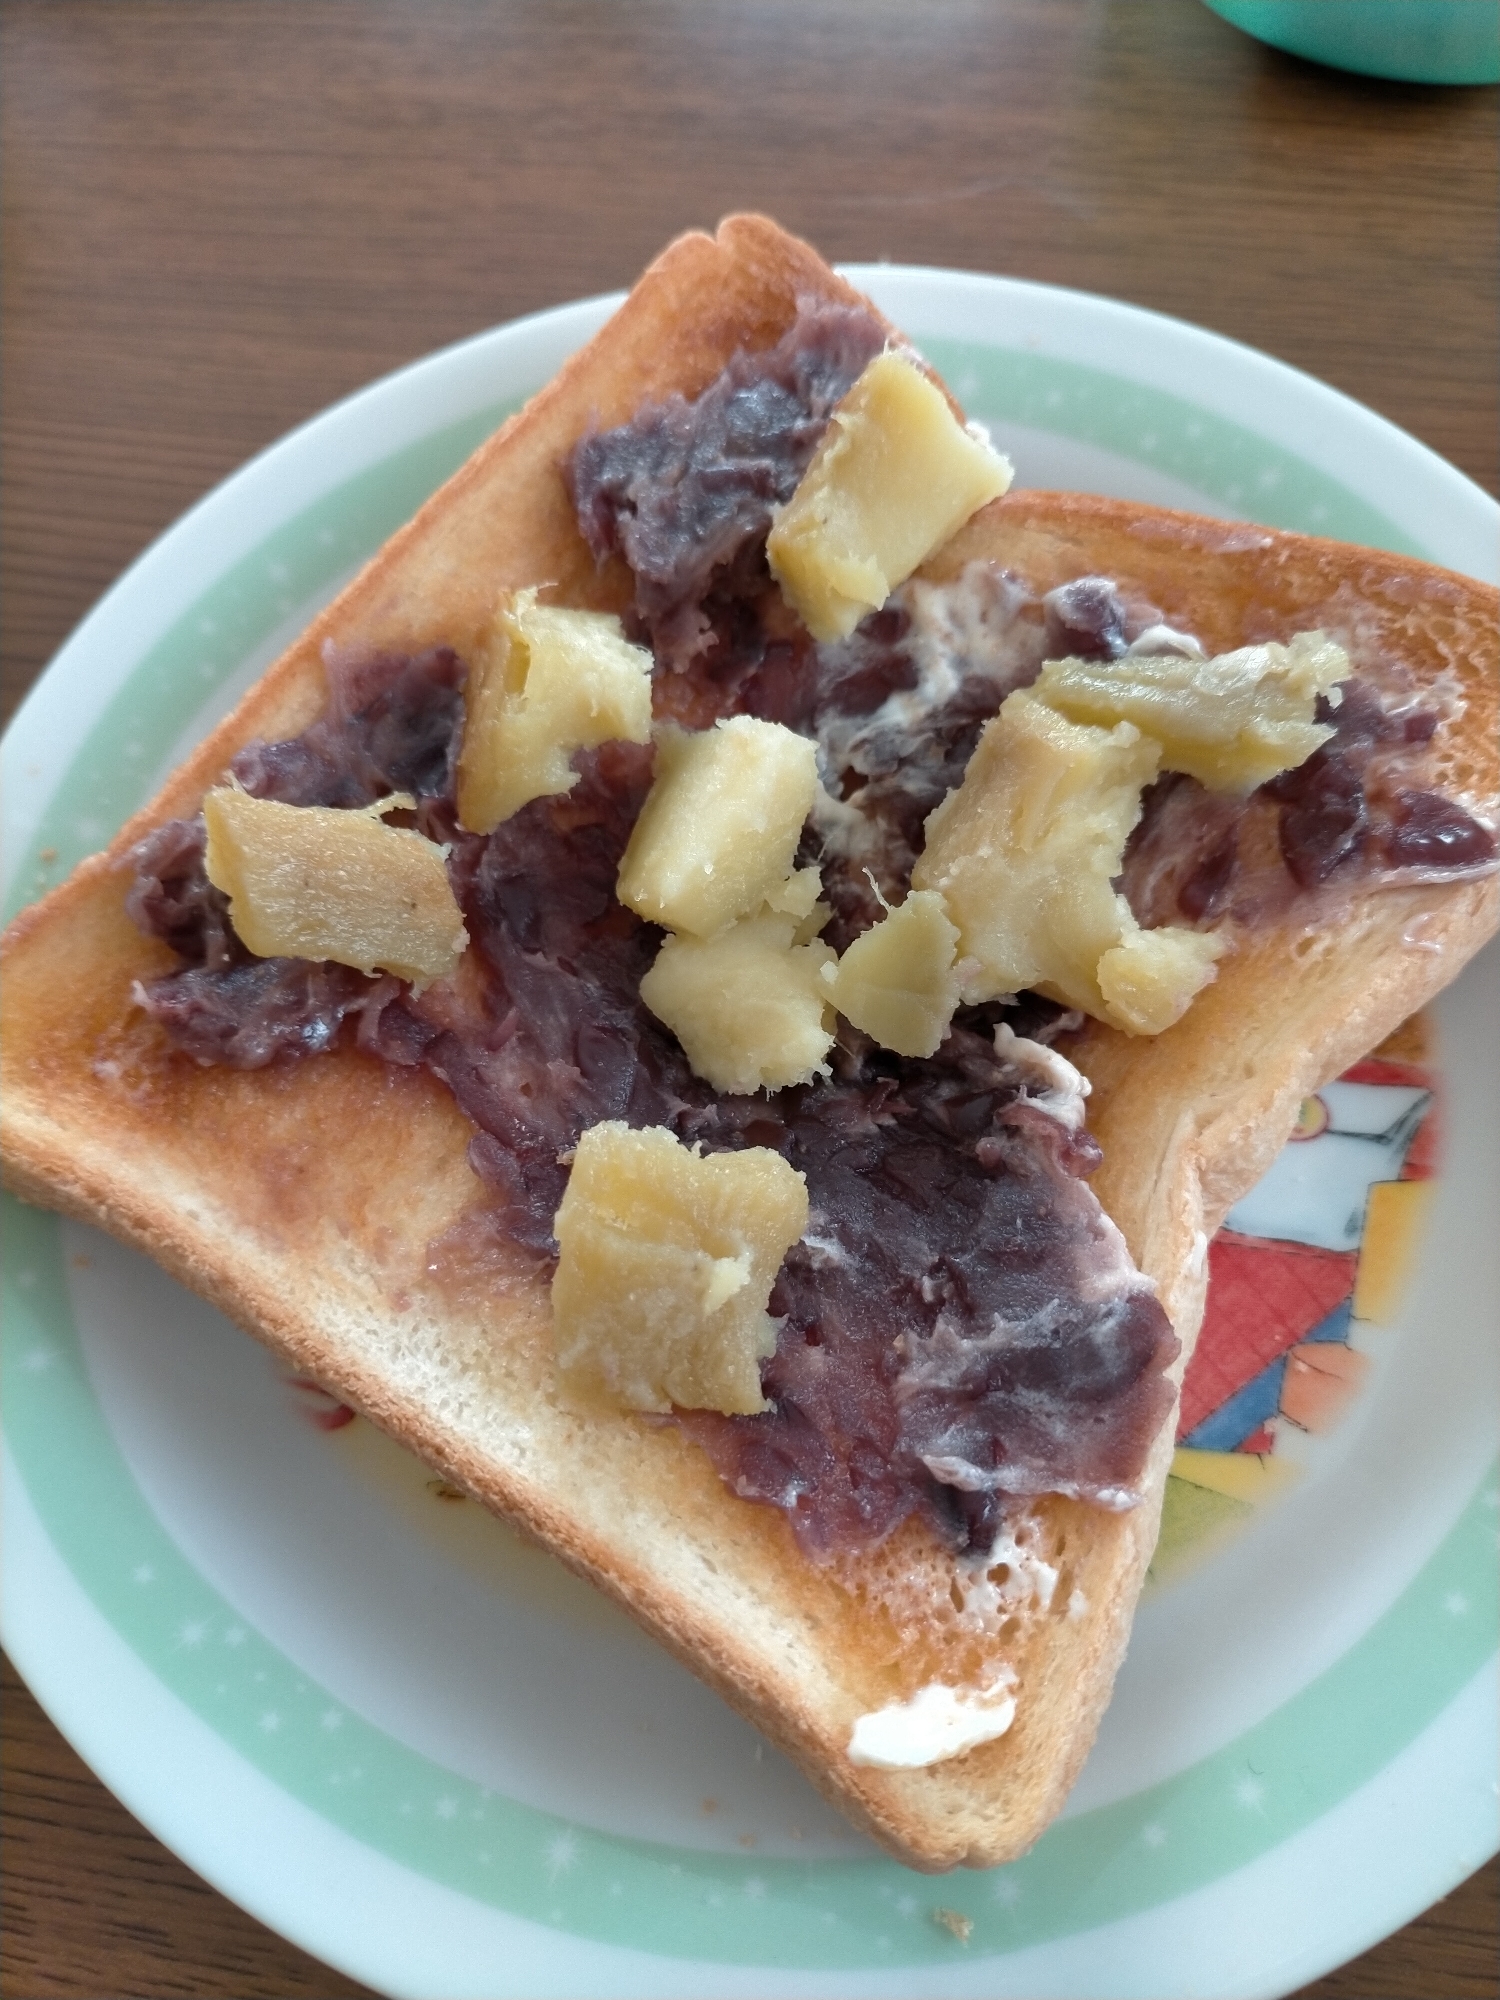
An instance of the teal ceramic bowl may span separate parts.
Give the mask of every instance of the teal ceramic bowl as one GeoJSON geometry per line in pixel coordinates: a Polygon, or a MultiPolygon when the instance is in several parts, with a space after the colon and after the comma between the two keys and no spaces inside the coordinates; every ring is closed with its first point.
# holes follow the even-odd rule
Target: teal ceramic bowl
{"type": "Polygon", "coordinates": [[[1212,10],[1242,30],[1275,47],[1316,62],[1372,76],[1432,84],[1482,84],[1500,81],[1500,0],[1204,0],[1212,10]]]}

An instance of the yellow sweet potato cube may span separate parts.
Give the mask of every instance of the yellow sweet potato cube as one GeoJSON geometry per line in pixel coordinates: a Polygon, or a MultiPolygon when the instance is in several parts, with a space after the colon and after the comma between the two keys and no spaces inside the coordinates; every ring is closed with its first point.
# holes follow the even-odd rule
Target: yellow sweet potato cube
{"type": "Polygon", "coordinates": [[[792,873],[786,881],[768,892],[763,907],[766,913],[790,914],[797,922],[793,940],[797,945],[807,944],[818,937],[832,915],[831,906],[820,899],[821,871],[816,865],[792,873]]]}
{"type": "Polygon", "coordinates": [[[207,830],[206,867],[209,880],[229,897],[229,917],[242,942],[257,956],[331,960],[370,973],[382,969],[420,985],[451,974],[467,943],[467,931],[447,877],[444,850],[414,831],[385,826],[380,815],[414,804],[401,794],[360,810],[297,806],[255,798],[234,786],[208,791],[203,806],[207,830]]]}
{"type": "Polygon", "coordinates": [[[793,872],[786,880],[768,890],[765,900],[766,908],[773,912],[792,915],[800,924],[811,917],[819,907],[818,900],[821,889],[821,871],[815,865],[793,872]]]}
{"type": "Polygon", "coordinates": [[[1159,944],[1111,962],[1114,1000],[1100,986],[1101,960],[1141,934],[1130,907],[1111,885],[1121,868],[1125,842],[1140,812],[1140,794],[1159,768],[1160,746],[1126,721],[1107,729],[1068,721],[1031,692],[1012,693],[983,733],[961,784],[928,819],[926,850],[912,873],[915,887],[939,890],[960,935],[964,998],[975,1001],[1030,987],[1131,1032],[1156,1032],[1179,1016],[1212,973],[1219,945],[1207,939],[1168,950],[1163,940],[1197,937],[1177,930],[1153,933],[1159,944]]]}
{"type": "Polygon", "coordinates": [[[1318,631],[1295,635],[1289,644],[1258,644],[1210,659],[1167,656],[1126,657],[1110,663],[1072,659],[1048,663],[1032,691],[1069,720],[1106,727],[1127,720],[1162,745],[1162,768],[1188,773],[1213,790],[1245,795],[1272,777],[1305,761],[1334,731],[1314,721],[1316,700],[1350,675],[1345,650],[1318,631]]]}
{"type": "Polygon", "coordinates": [[[813,805],[817,781],[815,744],[779,724],[738,715],[701,732],[687,733],[669,725],[658,733],[655,779],[622,858],[617,892],[621,901],[641,915],[674,930],[707,939],[738,918],[757,910],[768,895],[786,882],[804,824],[813,805]]]}
{"type": "Polygon", "coordinates": [[[1122,937],[1121,900],[1110,884],[1120,869],[1124,843],[1139,814],[1141,789],[1156,774],[1158,747],[1128,723],[1107,730],[1071,723],[1025,692],[1010,696],[982,734],[962,783],[927,821],[925,851],[912,873],[915,887],[940,891],[961,937],[960,953],[979,967],[965,975],[966,996],[975,999],[1049,984],[1074,1005],[1098,1005],[1096,970],[1100,956],[1122,937]]]}
{"type": "Polygon", "coordinates": [[[1097,981],[1110,1020],[1138,1036],[1159,1034],[1179,1018],[1192,998],[1214,975],[1214,965],[1222,950],[1222,941],[1214,935],[1172,926],[1142,931],[1131,921],[1120,943],[1104,953],[1097,964],[1097,981]]]}
{"type": "Polygon", "coordinates": [[[662,1128],[635,1130],[611,1121],[583,1132],[554,1226],[561,1253],[551,1289],[558,1369],[571,1389],[627,1409],[664,1412],[672,1407],[717,1409],[727,1414],[755,1414],[767,1408],[760,1386],[759,1363],[775,1351],[776,1326],[765,1310],[781,1260],[809,1225],[805,1178],[776,1153],[762,1147],[700,1156],[662,1128]]]}
{"type": "Polygon", "coordinates": [[[1006,491],[1013,475],[1009,463],[986,442],[963,427],[938,387],[912,361],[888,351],[870,362],[836,411],[804,477],[774,523],[767,545],[768,561],[786,597],[819,641],[844,638],[983,504],[1006,491]]]}
{"type": "Polygon", "coordinates": [[[503,604],[483,650],[476,656],[465,691],[466,719],[457,776],[457,800],[461,825],[476,833],[488,833],[534,798],[569,792],[578,780],[570,761],[575,751],[611,740],[648,742],[652,726],[651,653],[625,640],[619,619],[607,614],[536,604],[536,591],[529,588],[503,604]]]}
{"type": "Polygon", "coordinates": [[[831,948],[818,942],[796,944],[796,917],[764,912],[732,925],[711,940],[669,935],[640,985],[644,1003],[678,1037],[694,1071],[723,1093],[744,1094],[806,1082],[821,1073],[832,1041],[832,1009],[819,973],[835,959],[831,948]]]}
{"type": "Polygon", "coordinates": [[[941,1045],[959,998],[959,983],[954,967],[959,932],[947,915],[942,896],[931,890],[918,890],[855,940],[834,965],[825,966],[822,976],[828,995],[839,1013],[884,1047],[909,1057],[931,1057],[941,1045]]]}

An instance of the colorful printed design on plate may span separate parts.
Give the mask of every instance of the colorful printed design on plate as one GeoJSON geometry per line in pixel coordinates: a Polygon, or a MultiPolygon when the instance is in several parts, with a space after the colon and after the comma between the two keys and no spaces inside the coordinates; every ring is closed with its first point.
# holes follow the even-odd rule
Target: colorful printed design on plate
{"type": "Polygon", "coordinates": [[[1296,1442],[1320,1437],[1341,1422],[1370,1370],[1368,1330],[1393,1320],[1420,1240],[1438,1153],[1438,1088],[1425,1021],[1416,1016],[1377,1050],[1304,1102],[1294,1135],[1260,1183],[1233,1208],[1209,1248],[1209,1288],[1204,1323],[1183,1387],[1178,1438],[1151,1575],[1157,1584],[1195,1565],[1303,1475],[1296,1442]]]}

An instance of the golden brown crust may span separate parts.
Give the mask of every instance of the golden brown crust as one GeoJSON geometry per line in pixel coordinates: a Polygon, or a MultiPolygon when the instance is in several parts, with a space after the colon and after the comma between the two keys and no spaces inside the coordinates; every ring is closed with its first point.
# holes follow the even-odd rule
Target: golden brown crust
{"type": "MultiPolygon", "coordinates": [[[[804,246],[752,216],[674,244],[643,279],[620,314],[383,549],[113,844],[10,929],[5,954],[4,1159],[10,1186],[131,1242],[616,1597],[659,1639],[788,1750],[846,1813],[914,1866],[990,1865],[1024,1851],[1060,1806],[1088,1750],[1111,1685],[1151,1546],[1172,1438],[1157,1441],[1150,1503],[1121,1517],[1058,1502],[1050,1520],[1090,1611],[1078,1622],[1039,1617],[1016,1641],[1024,1695],[1010,1734],[958,1761],[904,1774],[857,1769],[844,1754],[853,1719],[903,1686],[888,1619],[837,1576],[806,1563],[779,1514],[735,1499],[680,1434],[569,1407],[551,1369],[545,1286],[484,1234],[465,1154],[469,1126],[437,1082],[350,1052],[247,1074],[199,1067],[171,1051],[131,1005],[130,986],[168,962],[124,917],[125,852],[150,825],[190,810],[243,742],[305,727],[324,701],[322,642],[403,649],[471,642],[502,589],[550,578],[567,601],[617,609],[628,593],[622,570],[596,572],[575,529],[558,468],[565,448],[590,424],[616,422],[670,388],[696,394],[740,346],[768,346],[792,320],[799,294],[853,297],[804,246]]],[[[1183,1022],[1151,1044],[1090,1027],[1074,1054],[1094,1079],[1093,1121],[1107,1148],[1097,1187],[1184,1334],[1197,1327],[1203,1280],[1200,1239],[1281,1142],[1301,1095],[1386,1034],[1451,975],[1495,925],[1495,881],[1360,895],[1328,936],[1275,929],[1237,953],[1183,1022]],[[1403,944],[1420,913],[1424,950],[1403,944]]],[[[984,511],[933,566],[946,573],[977,553],[998,557],[1040,588],[1089,571],[1119,576],[1216,648],[1307,627],[1333,605],[1364,607],[1425,681],[1451,671],[1469,704],[1448,749],[1469,795],[1495,809],[1493,591],[1397,558],[1104,501],[1022,492],[984,511]]]]}

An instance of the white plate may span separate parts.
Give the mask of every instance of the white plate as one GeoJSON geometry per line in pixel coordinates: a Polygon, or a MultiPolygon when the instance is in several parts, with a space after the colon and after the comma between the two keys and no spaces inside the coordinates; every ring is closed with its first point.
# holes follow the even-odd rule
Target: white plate
{"type": "MultiPolygon", "coordinates": [[[[1500,971],[1492,952],[1439,1008],[1453,1115],[1449,1154],[1415,1287],[1355,1413],[1288,1498],[1218,1557],[1144,1605],[1111,1713],[1067,1816],[1021,1864],[934,1884],[875,1855],[745,1726],[596,1597],[472,1508],[435,1495],[423,1470],[360,1422],[319,1429],[336,1412],[154,1267],[90,1232],[12,1209],[7,1234],[4,1635],[15,1660],[65,1733],[140,1818],[224,1892],[308,1950],[391,1996],[702,1995],[1243,1996],[1281,1994],[1354,1953],[1440,1896],[1494,1848],[1495,1444],[1495,1078],[1486,1043],[1500,971]],[[933,1919],[940,1905],[973,1919],[967,1945],[933,1919]]],[[[613,303],[594,300],[495,331],[405,370],[327,413],[242,470],[151,549],[72,637],[19,715],[5,743],[7,881],[12,909],[97,845],[353,568],[496,420],[541,384],[613,303]]],[[[924,348],[1017,461],[1022,484],[1087,488],[1360,539],[1493,575],[1497,508],[1455,471],[1371,413],[1265,358],[1189,327],[1098,299],[998,279],[880,266],[852,274],[924,348]]]]}

